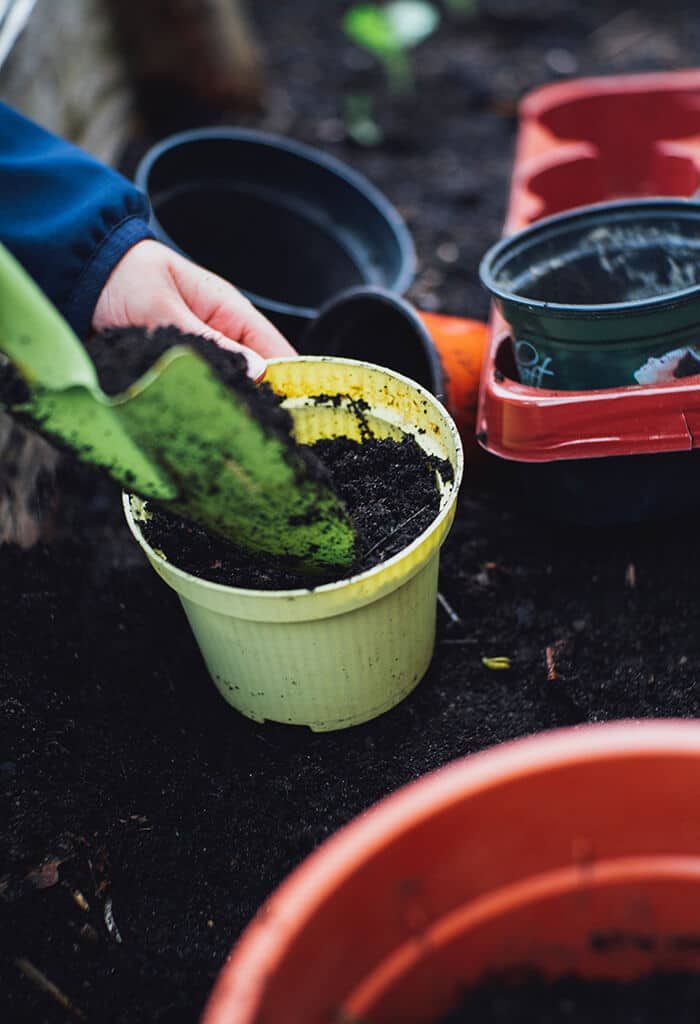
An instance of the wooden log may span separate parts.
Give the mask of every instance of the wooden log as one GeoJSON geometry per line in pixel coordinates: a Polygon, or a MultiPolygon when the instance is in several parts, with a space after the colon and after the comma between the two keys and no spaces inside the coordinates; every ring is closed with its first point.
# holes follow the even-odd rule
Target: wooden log
{"type": "Polygon", "coordinates": [[[47,539],[53,527],[55,496],[53,482],[59,456],[43,439],[27,431],[11,419],[7,414],[0,412],[0,544],[15,543],[27,549],[42,539],[47,539]]]}
{"type": "MultiPolygon", "coordinates": [[[[261,53],[242,0],[141,0],[134,4],[111,0],[113,15],[121,32],[134,80],[141,91],[157,95],[160,105],[165,104],[169,92],[175,104],[184,96],[219,109],[254,109],[260,107],[263,83],[261,53]]],[[[149,97],[144,104],[148,114],[149,97]]]]}

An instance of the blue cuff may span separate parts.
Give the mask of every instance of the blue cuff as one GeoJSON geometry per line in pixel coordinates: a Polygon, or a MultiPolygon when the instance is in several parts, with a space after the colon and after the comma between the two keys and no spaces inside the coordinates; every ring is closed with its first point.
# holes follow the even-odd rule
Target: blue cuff
{"type": "Polygon", "coordinates": [[[65,318],[78,336],[84,339],[90,332],[94,310],[100,295],[112,271],[129,249],[142,240],[156,238],[146,222],[139,216],[129,216],[118,223],[95,250],[83,269],[62,311],[65,318]]]}

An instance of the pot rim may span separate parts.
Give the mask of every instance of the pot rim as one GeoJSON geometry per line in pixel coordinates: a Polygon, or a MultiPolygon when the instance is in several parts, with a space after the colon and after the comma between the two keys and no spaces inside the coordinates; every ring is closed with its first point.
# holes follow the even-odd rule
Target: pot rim
{"type": "Polygon", "coordinates": [[[584,304],[549,302],[524,296],[500,286],[497,282],[496,263],[509,255],[510,248],[528,248],[532,242],[538,242],[551,231],[554,237],[577,223],[604,213],[611,213],[610,224],[617,225],[646,212],[674,211],[678,214],[697,221],[700,229],[700,204],[692,198],[664,197],[652,197],[615,200],[583,205],[536,221],[524,228],[499,240],[486,251],[479,264],[479,277],[484,288],[497,299],[531,312],[537,312],[559,319],[593,319],[641,316],[686,304],[700,295],[700,284],[640,300],[610,303],[584,304]]]}
{"type": "MultiPolygon", "coordinates": [[[[279,150],[314,164],[330,174],[343,180],[364,196],[383,218],[394,237],[400,253],[400,266],[394,280],[386,285],[401,294],[409,287],[415,276],[417,261],[416,251],[411,233],[397,209],[383,193],[364,176],[342,161],[314,147],[277,134],[242,128],[206,127],[172,134],[151,147],[137,166],[134,177],[135,185],[148,196],[148,179],[155,164],[164,154],[177,147],[208,140],[225,140],[255,144],[271,150],[279,150]]],[[[319,309],[279,301],[246,289],[245,293],[253,303],[275,313],[312,319],[318,315],[319,309]]],[[[175,243],[151,209],[150,217],[170,246],[182,254],[183,250],[175,243]]]]}
{"type": "MultiPolygon", "coordinates": [[[[436,409],[444,420],[455,446],[456,458],[452,467],[454,475],[450,485],[450,495],[428,527],[408,545],[395,555],[371,568],[347,578],[313,588],[301,588],[281,590],[259,590],[229,586],[190,574],[159,554],[144,538],[131,507],[132,494],[123,491],[122,502],[128,526],[134,537],[161,575],[173,576],[185,584],[196,585],[198,589],[219,594],[227,594],[269,602],[275,600],[323,596],[347,589],[351,585],[361,585],[412,556],[421,547],[428,535],[439,530],[452,514],[463,476],[464,460],[460,435],[450,413],[442,403],[423,386],[400,373],[366,361],[338,357],[301,355],[292,359],[281,357],[267,360],[268,365],[286,364],[295,362],[320,363],[325,362],[354,366],[365,366],[409,385],[426,401],[436,409]]],[[[414,573],[420,568],[420,564],[414,567],[414,573]]]]}
{"type": "Polygon", "coordinates": [[[318,310],[318,319],[306,329],[302,342],[308,345],[308,336],[315,336],[323,317],[349,302],[353,303],[366,299],[388,307],[403,315],[412,325],[422,353],[426,359],[431,380],[430,391],[442,404],[446,405],[446,375],[438,349],[429,330],[415,306],[401,295],[383,285],[363,284],[344,289],[326,301],[318,310]]]}
{"type": "Polygon", "coordinates": [[[204,1011],[203,1024],[224,1024],[235,996],[236,1020],[244,1024],[253,1024],[263,988],[289,946],[327,897],[376,854],[452,806],[481,791],[498,788],[524,775],[544,774],[553,769],[608,759],[624,760],[657,755],[700,757],[700,722],[678,719],[632,719],[556,729],[500,744],[479,753],[462,757],[405,785],[341,828],[305,859],[265,901],[243,933],[220,972],[204,1011]]]}

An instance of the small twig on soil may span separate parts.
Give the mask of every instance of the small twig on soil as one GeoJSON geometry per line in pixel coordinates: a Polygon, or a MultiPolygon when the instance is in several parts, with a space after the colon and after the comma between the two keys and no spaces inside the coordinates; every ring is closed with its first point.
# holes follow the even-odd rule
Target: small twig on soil
{"type": "Polygon", "coordinates": [[[636,589],[636,568],[634,563],[628,563],[625,573],[625,586],[629,589],[636,589]]]}
{"type": "Polygon", "coordinates": [[[548,645],[545,650],[545,654],[547,670],[547,679],[551,682],[556,681],[558,678],[555,661],[555,653],[554,646],[548,645]]]}
{"type": "Polygon", "coordinates": [[[439,641],[439,646],[448,645],[460,646],[465,645],[476,645],[479,641],[475,638],[468,638],[446,638],[439,641]]]}
{"type": "Polygon", "coordinates": [[[25,958],[17,958],[14,963],[26,977],[41,990],[55,1000],[62,1008],[81,1020],[86,1020],[85,1015],[52,981],[29,960],[25,958]]]}
{"type": "Polygon", "coordinates": [[[112,906],[112,899],[109,895],[105,900],[104,909],[104,918],[108,933],[117,943],[121,944],[123,940],[114,918],[112,906]]]}
{"type": "Polygon", "coordinates": [[[462,621],[460,617],[454,610],[442,593],[438,592],[437,595],[438,602],[450,619],[451,623],[456,624],[461,624],[462,621]]]}
{"type": "Polygon", "coordinates": [[[372,546],[365,552],[363,557],[366,558],[384,544],[421,514],[427,510],[428,506],[424,505],[396,527],[372,546]]]}

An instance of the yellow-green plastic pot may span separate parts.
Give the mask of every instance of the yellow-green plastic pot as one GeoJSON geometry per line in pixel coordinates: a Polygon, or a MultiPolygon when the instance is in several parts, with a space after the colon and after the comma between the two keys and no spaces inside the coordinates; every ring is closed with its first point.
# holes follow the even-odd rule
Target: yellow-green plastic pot
{"type": "Polygon", "coordinates": [[[177,568],[149,546],[138,527],[142,504],[128,494],[123,500],[129,526],[157,573],[178,593],[212,678],[226,700],[251,719],[304,725],[321,732],[360,724],[392,708],[413,690],[428,668],[434,648],[439,551],[452,522],[463,468],[461,444],[456,426],[443,406],[421,386],[394,372],[359,361],[320,357],[302,357],[291,360],[270,360],[266,381],[283,396],[295,422],[295,435],[302,444],[340,435],[362,440],[358,418],[350,404],[361,397],[369,407],[364,415],[375,437],[399,437],[408,431],[427,452],[450,462],[454,478],[441,482],[441,508],[434,522],[414,542],[379,566],[343,581],[308,590],[262,591],[230,587],[200,579],[177,568]],[[318,395],[344,397],[339,404],[313,402],[318,395]]]}

